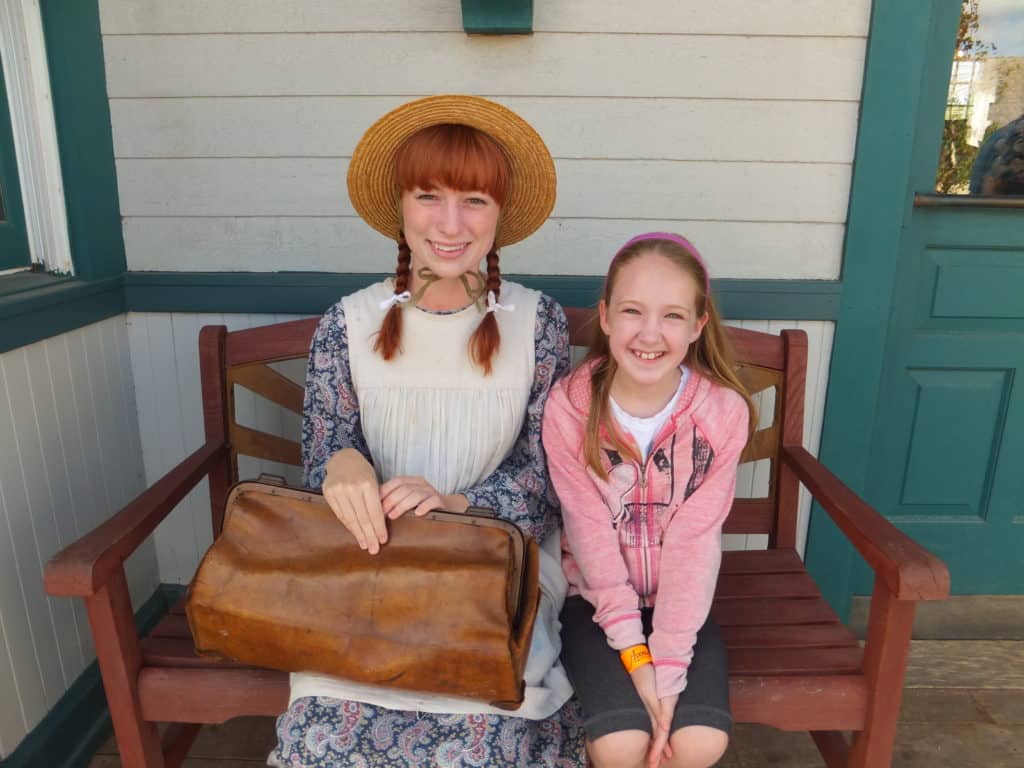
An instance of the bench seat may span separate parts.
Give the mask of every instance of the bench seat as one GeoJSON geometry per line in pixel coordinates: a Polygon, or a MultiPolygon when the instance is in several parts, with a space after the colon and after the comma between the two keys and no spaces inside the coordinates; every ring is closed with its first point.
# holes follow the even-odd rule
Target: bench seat
{"type": "MultiPolygon", "coordinates": [[[[775,688],[780,698],[793,688],[794,678],[835,677],[851,676],[838,699],[853,699],[847,703],[849,728],[856,729],[863,720],[855,714],[863,708],[864,687],[860,680],[862,652],[859,642],[829,608],[794,550],[725,552],[712,614],[720,625],[729,652],[730,682],[736,719],[763,722],[769,714],[760,703],[766,687],[775,688]]],[[[287,673],[263,670],[258,687],[253,687],[252,666],[196,655],[182,597],[140,644],[142,653],[140,685],[146,691],[144,712],[148,720],[171,721],[180,709],[179,697],[194,697],[190,718],[203,706],[204,691],[189,684],[197,670],[203,676],[214,670],[223,675],[223,696],[233,700],[228,708],[223,701],[209,701],[202,722],[220,723],[227,712],[236,717],[240,706],[247,715],[277,715],[287,707],[288,688],[287,673]]],[[[811,707],[797,719],[788,714],[777,726],[798,730],[813,730],[835,722],[834,701],[822,694],[820,706],[811,707]]],[[[803,683],[797,692],[802,697],[807,694],[803,683]]]]}

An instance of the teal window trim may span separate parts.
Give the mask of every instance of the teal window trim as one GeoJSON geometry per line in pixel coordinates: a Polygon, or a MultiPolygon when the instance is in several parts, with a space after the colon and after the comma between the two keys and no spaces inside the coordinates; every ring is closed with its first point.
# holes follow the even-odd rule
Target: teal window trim
{"type": "Polygon", "coordinates": [[[9,269],[29,266],[31,262],[23,209],[20,184],[14,147],[10,113],[3,74],[3,62],[0,60],[0,269],[9,269]]]}
{"type": "MultiPolygon", "coordinates": [[[[54,278],[45,285],[0,296],[0,353],[53,337],[125,312],[123,275],[100,280],[86,281],[64,278],[54,278]]],[[[1,286],[6,278],[0,278],[1,286]]]]}
{"type": "Polygon", "coordinates": [[[464,31],[469,34],[532,34],[533,16],[533,0],[461,0],[464,31]]]}
{"type": "Polygon", "coordinates": [[[100,280],[124,274],[126,267],[114,157],[112,130],[106,85],[98,0],[41,0],[40,4],[47,54],[60,156],[72,258],[76,278],[87,281],[100,280]]]}
{"type": "Polygon", "coordinates": [[[55,276],[33,271],[22,271],[17,273],[7,275],[0,279],[0,298],[13,296],[17,294],[34,292],[39,289],[46,288],[61,284],[74,282],[71,276],[55,276]]]}
{"type": "MultiPolygon", "coordinates": [[[[28,289],[12,285],[12,276],[0,276],[0,351],[10,349],[96,322],[124,311],[122,280],[126,266],[117,187],[109,104],[107,96],[98,0],[39,0],[60,155],[61,170],[74,275],[72,280],[46,276],[28,289]]],[[[12,144],[0,137],[0,150],[12,144]]]]}

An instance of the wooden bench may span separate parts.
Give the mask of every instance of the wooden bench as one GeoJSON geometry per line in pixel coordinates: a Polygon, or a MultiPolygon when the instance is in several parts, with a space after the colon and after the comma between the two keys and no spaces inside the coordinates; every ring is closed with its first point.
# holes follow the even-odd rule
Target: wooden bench
{"type": "MultiPolygon", "coordinates": [[[[777,335],[730,328],[744,382],[753,393],[775,388],[773,423],[753,435],[742,461],[770,460],[770,479],[766,497],[737,500],[725,526],[726,533],[767,534],[768,549],[725,553],[712,613],[722,627],[729,650],[731,700],[736,721],[811,732],[828,767],[878,768],[890,764],[916,600],[938,600],[948,596],[949,578],[944,564],[906,536],[848,489],[801,446],[808,341],[801,330],[787,330],[777,335]],[[822,597],[796,551],[798,486],[805,485],[876,573],[866,642],[863,648],[822,597]]],[[[220,530],[225,494],[236,479],[239,453],[298,465],[299,444],[234,422],[234,388],[238,385],[299,414],[302,408],[303,388],[266,364],[306,356],[317,319],[306,319],[228,333],[224,326],[203,327],[199,340],[206,443],[106,522],[57,554],[47,566],[45,578],[48,594],[84,597],[123,766],[132,768],[180,765],[202,723],[218,723],[242,715],[277,715],[287,707],[287,674],[196,657],[181,604],[175,607],[146,638],[137,638],[123,562],[202,478],[209,476],[214,536],[220,530]],[[156,726],[171,723],[161,738],[156,726]]],[[[573,343],[581,346],[594,315],[591,310],[568,309],[573,343]]]]}

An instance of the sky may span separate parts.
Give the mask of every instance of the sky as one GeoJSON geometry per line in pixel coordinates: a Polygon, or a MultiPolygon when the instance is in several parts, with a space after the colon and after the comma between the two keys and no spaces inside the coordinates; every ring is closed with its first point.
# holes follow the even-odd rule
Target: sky
{"type": "Polygon", "coordinates": [[[994,43],[996,47],[995,56],[1024,56],[1024,0],[980,0],[979,9],[979,29],[976,37],[983,42],[994,43]]]}

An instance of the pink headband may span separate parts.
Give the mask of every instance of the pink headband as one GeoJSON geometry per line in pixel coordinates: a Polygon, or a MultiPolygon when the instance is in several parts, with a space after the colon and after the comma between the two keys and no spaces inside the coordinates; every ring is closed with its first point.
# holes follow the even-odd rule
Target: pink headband
{"type": "Polygon", "coordinates": [[[613,262],[627,249],[636,244],[644,241],[659,240],[668,240],[681,246],[689,253],[700,266],[704,273],[705,281],[705,294],[710,298],[710,279],[708,270],[704,261],[696,248],[689,240],[675,233],[663,232],[648,232],[636,236],[627,241],[616,253],[613,262]]]}

